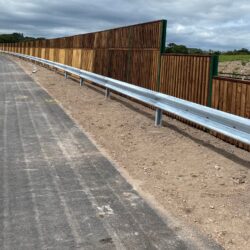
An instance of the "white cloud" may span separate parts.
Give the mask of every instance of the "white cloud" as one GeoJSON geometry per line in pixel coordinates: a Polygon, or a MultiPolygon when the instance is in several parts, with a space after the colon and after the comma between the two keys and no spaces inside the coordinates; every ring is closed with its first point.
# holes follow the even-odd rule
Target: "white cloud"
{"type": "Polygon", "coordinates": [[[250,37],[249,33],[250,21],[250,4],[249,0],[240,0],[236,1],[226,0],[212,0],[208,1],[194,0],[129,0],[125,1],[119,0],[94,0],[90,1],[82,0],[73,0],[69,1],[65,0],[9,0],[7,4],[5,0],[0,0],[0,33],[13,32],[20,32],[26,35],[35,36],[54,37],[89,32],[141,22],[162,19],[168,19],[167,42],[172,42],[181,43],[191,47],[198,47],[208,49],[222,49],[224,50],[243,47],[250,48],[250,37]]]}

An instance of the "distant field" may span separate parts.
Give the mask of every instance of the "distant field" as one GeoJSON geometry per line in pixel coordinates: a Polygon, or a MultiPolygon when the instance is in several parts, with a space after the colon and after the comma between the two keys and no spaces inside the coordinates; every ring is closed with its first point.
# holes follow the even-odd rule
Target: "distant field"
{"type": "Polygon", "coordinates": [[[250,62],[250,55],[220,55],[219,57],[219,61],[222,62],[235,61],[239,61],[250,62]]]}

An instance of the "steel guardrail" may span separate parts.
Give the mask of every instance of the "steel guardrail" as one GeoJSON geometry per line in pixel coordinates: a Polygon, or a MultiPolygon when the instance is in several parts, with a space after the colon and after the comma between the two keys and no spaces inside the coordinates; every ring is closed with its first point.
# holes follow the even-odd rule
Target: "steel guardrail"
{"type": "Polygon", "coordinates": [[[40,58],[23,54],[5,51],[0,51],[2,52],[43,64],[61,70],[65,72],[65,77],[67,78],[69,73],[80,77],[80,85],[84,85],[84,80],[87,80],[106,88],[106,97],[110,97],[110,90],[124,95],[150,105],[156,108],[155,119],[155,126],[161,126],[162,122],[162,112],[166,111],[170,113],[202,126],[212,131],[214,131],[229,137],[246,144],[250,145],[250,119],[245,118],[221,111],[198,104],[147,89],[140,87],[121,81],[76,68],[55,62],[40,58]]]}

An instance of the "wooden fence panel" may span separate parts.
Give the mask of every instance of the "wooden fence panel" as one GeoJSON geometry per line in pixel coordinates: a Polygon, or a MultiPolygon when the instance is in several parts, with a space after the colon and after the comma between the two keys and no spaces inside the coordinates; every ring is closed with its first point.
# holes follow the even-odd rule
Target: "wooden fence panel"
{"type": "Polygon", "coordinates": [[[93,49],[94,47],[95,37],[95,33],[91,33],[87,34],[83,34],[82,37],[82,41],[81,48],[88,49],[93,49]]]}
{"type": "Polygon", "coordinates": [[[128,77],[128,61],[129,51],[127,50],[110,50],[109,53],[109,69],[108,76],[115,79],[123,81],[127,81],[128,77]]]}
{"type": "Polygon", "coordinates": [[[71,66],[72,66],[73,53],[73,49],[71,48],[66,48],[65,51],[65,60],[64,64],[71,66]]]}
{"type": "Polygon", "coordinates": [[[108,47],[111,48],[122,49],[132,47],[130,43],[129,44],[130,36],[130,28],[128,27],[125,27],[121,28],[110,30],[110,34],[108,42],[108,47]]]}
{"type": "Polygon", "coordinates": [[[160,92],[168,94],[173,96],[204,105],[208,105],[208,94],[210,79],[210,60],[211,56],[182,55],[163,54],[161,58],[161,71],[160,88],[160,92]]]}
{"type": "Polygon", "coordinates": [[[81,55],[81,69],[82,69],[93,72],[93,68],[94,54],[94,50],[88,49],[83,49],[81,55]]]}
{"type": "MultiPolygon", "coordinates": [[[[212,78],[210,69],[212,57],[209,55],[191,55],[163,54],[161,57],[161,69],[160,86],[159,91],[163,93],[196,103],[203,105],[208,106],[209,102],[209,87],[212,78]]],[[[179,120],[190,125],[200,129],[205,130],[205,128],[188,121],[175,115],[170,114],[166,112],[166,114],[179,120]]]]}
{"type": "Polygon", "coordinates": [[[42,48],[41,51],[41,57],[42,59],[46,59],[45,56],[45,48],[42,48]]]}
{"type": "Polygon", "coordinates": [[[128,65],[129,69],[128,78],[128,82],[133,84],[153,90],[157,90],[158,86],[158,69],[160,61],[160,52],[158,51],[142,50],[132,50],[131,53],[129,63],[128,65]]]}
{"type": "Polygon", "coordinates": [[[95,49],[94,55],[93,68],[93,72],[99,74],[106,76],[108,76],[109,72],[109,60],[110,56],[109,55],[109,51],[105,49],[95,49]]]}
{"type": "Polygon", "coordinates": [[[59,51],[60,49],[59,48],[55,48],[54,51],[54,61],[59,63],[59,51]]]}
{"type": "MultiPolygon", "coordinates": [[[[240,116],[250,119],[250,81],[244,81],[228,78],[217,77],[213,79],[213,83],[212,108],[214,108],[226,112],[240,116]]],[[[250,151],[250,146],[245,145],[225,136],[223,136],[217,133],[213,132],[212,134],[232,144],[250,151]]]]}
{"type": "Polygon", "coordinates": [[[137,48],[150,49],[148,48],[155,49],[161,49],[162,43],[161,38],[162,40],[162,22],[156,21],[158,22],[154,22],[138,25],[133,26],[130,36],[131,37],[131,41],[130,43],[132,48],[137,48]]]}
{"type": "Polygon", "coordinates": [[[59,63],[66,64],[65,61],[66,53],[66,49],[59,49],[58,53],[59,55],[59,63]]]}
{"type": "Polygon", "coordinates": [[[49,48],[48,51],[49,59],[47,60],[54,61],[54,48],[49,48]]]}
{"type": "Polygon", "coordinates": [[[72,66],[77,68],[81,68],[82,57],[81,52],[82,54],[82,50],[80,49],[73,49],[72,64],[72,66]]]}

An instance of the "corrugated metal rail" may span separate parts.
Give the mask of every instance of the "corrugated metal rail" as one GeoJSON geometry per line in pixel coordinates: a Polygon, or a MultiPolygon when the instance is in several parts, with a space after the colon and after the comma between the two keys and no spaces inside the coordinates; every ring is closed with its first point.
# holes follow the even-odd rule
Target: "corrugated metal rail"
{"type": "Polygon", "coordinates": [[[84,80],[87,80],[106,88],[106,97],[109,97],[111,91],[119,93],[135,99],[152,106],[156,108],[155,121],[155,126],[161,126],[162,120],[162,112],[166,111],[173,114],[202,126],[212,131],[215,131],[244,143],[250,145],[250,119],[248,119],[234,115],[191,102],[157,92],[140,87],[124,82],[110,78],[90,72],[55,62],[31,56],[10,52],[6,52],[2,51],[2,52],[43,64],[64,71],[66,77],[70,74],[80,77],[80,85],[84,85],[84,80]]]}

